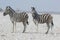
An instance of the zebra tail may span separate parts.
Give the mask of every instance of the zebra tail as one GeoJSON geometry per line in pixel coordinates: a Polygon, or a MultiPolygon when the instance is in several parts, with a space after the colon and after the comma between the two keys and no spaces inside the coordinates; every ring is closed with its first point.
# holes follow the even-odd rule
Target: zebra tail
{"type": "Polygon", "coordinates": [[[51,23],[53,27],[54,25],[53,20],[51,23]]]}
{"type": "Polygon", "coordinates": [[[29,25],[29,24],[28,20],[26,23],[29,25]]]}

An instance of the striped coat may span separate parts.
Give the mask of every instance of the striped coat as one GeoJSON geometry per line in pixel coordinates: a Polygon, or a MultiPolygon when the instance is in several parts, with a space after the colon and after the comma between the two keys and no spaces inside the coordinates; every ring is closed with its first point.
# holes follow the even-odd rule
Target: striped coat
{"type": "Polygon", "coordinates": [[[4,13],[2,14],[5,16],[9,14],[11,22],[13,23],[13,31],[14,33],[16,28],[15,25],[16,27],[16,22],[22,22],[24,26],[23,34],[25,32],[26,28],[26,24],[28,24],[28,14],[26,12],[22,12],[18,13],[13,10],[10,6],[7,6],[4,13]]]}
{"type": "MultiPolygon", "coordinates": [[[[49,14],[43,14],[39,15],[33,6],[32,8],[31,6],[32,11],[32,15],[34,23],[35,23],[38,27],[38,23],[44,24],[42,23],[46,23],[48,28],[47,32],[45,33],[47,34],[50,28],[50,26],[52,30],[52,26],[54,25],[53,22],[53,17],[49,14]],[[51,26],[49,24],[51,23],[51,26]]],[[[37,31],[38,29],[38,28],[37,26],[37,31]]]]}
{"type": "Polygon", "coordinates": [[[40,16],[39,14],[38,22],[40,23],[44,23],[49,22],[50,19],[54,19],[53,18],[50,14],[41,14],[40,16]]]}

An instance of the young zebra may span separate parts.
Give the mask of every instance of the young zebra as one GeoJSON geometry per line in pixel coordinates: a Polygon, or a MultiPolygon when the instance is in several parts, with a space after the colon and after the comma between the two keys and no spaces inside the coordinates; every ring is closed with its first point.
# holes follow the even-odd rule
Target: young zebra
{"type": "Polygon", "coordinates": [[[22,22],[24,26],[23,34],[25,32],[26,28],[26,24],[28,24],[28,14],[25,12],[18,13],[13,10],[10,6],[7,6],[4,13],[2,14],[5,16],[9,14],[11,22],[13,23],[13,32],[15,32],[16,26],[16,22],[22,22]]]}
{"type": "Polygon", "coordinates": [[[47,34],[51,26],[51,31],[54,24],[53,23],[53,17],[49,14],[43,14],[39,15],[36,11],[34,7],[31,7],[32,11],[32,15],[34,23],[37,25],[37,31],[38,29],[38,23],[42,23],[40,24],[46,23],[48,28],[47,32],[45,33],[47,34]],[[50,23],[51,25],[52,26],[49,25],[50,23]]]}

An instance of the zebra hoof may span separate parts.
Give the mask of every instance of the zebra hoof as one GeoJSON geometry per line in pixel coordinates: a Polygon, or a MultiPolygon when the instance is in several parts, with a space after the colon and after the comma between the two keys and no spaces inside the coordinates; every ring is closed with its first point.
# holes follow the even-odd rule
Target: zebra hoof
{"type": "Polygon", "coordinates": [[[15,32],[10,32],[13,33],[15,32]]]}
{"type": "Polygon", "coordinates": [[[21,32],[24,33],[26,32],[21,32]]]}
{"type": "Polygon", "coordinates": [[[10,32],[13,33],[17,33],[14,31],[10,32]]]}
{"type": "Polygon", "coordinates": [[[21,33],[26,33],[24,31],[21,33]]]}
{"type": "Polygon", "coordinates": [[[48,34],[48,32],[44,33],[47,34],[48,34]]]}

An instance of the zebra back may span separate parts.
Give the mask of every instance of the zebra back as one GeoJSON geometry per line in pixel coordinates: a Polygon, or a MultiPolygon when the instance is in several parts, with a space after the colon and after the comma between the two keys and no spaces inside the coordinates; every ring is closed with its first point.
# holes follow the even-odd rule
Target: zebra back
{"type": "Polygon", "coordinates": [[[45,23],[51,21],[53,17],[49,14],[41,14],[39,18],[38,19],[40,20],[37,20],[41,23],[45,23]]]}

